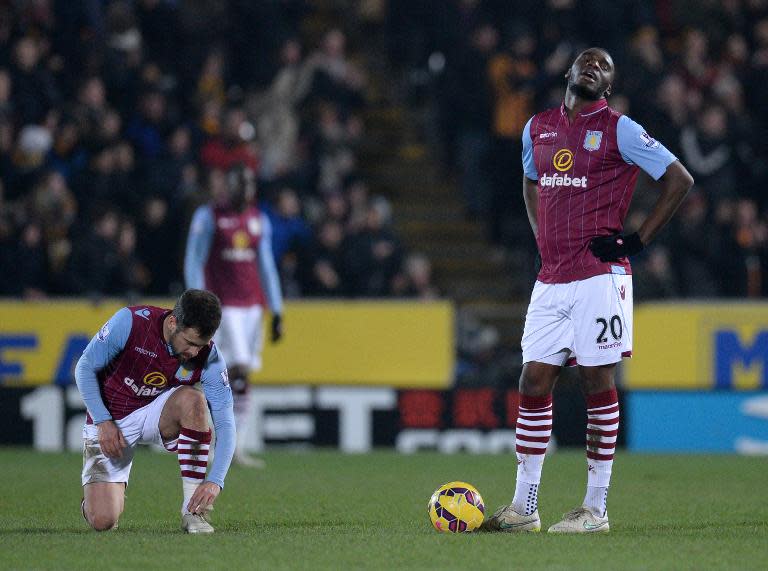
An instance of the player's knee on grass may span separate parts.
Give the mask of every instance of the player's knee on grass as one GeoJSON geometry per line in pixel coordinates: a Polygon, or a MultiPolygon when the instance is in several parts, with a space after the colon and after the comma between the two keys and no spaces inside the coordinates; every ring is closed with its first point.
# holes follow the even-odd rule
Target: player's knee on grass
{"type": "Polygon", "coordinates": [[[118,518],[110,516],[109,514],[101,514],[97,515],[88,515],[88,522],[95,531],[108,531],[113,529],[117,526],[118,518]]]}
{"type": "Polygon", "coordinates": [[[87,521],[92,528],[97,531],[107,531],[116,527],[119,519],[120,513],[108,507],[90,507],[86,502],[85,513],[87,521]]]}
{"type": "Polygon", "coordinates": [[[120,516],[124,508],[125,483],[95,482],[84,486],[84,492],[83,515],[90,526],[96,531],[106,531],[116,527],[120,516]]]}

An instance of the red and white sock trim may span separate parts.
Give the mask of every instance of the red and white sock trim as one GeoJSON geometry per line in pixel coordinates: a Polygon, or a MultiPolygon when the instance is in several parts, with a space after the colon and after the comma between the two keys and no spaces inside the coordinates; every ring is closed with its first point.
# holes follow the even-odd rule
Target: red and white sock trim
{"type": "Polygon", "coordinates": [[[206,474],[211,438],[211,430],[203,432],[182,427],[179,435],[177,447],[178,459],[181,471],[182,478],[191,480],[197,482],[204,480],[206,474]]]}
{"type": "Polygon", "coordinates": [[[590,460],[613,461],[619,425],[619,411],[618,396],[615,388],[611,390],[587,396],[587,414],[588,418],[587,429],[587,456],[590,460]]]}
{"type": "Polygon", "coordinates": [[[588,489],[587,498],[598,497],[600,505],[590,506],[597,513],[605,509],[605,492],[610,483],[614,455],[619,425],[619,409],[617,393],[615,389],[587,396],[587,411],[588,421],[586,435],[586,450],[588,469],[588,489]],[[593,490],[591,495],[590,488],[605,488],[605,490],[593,490]]]}
{"type": "Polygon", "coordinates": [[[541,397],[532,397],[521,394],[518,418],[516,425],[516,450],[518,454],[525,454],[544,455],[552,432],[552,394],[541,397]]]}
{"type": "Polygon", "coordinates": [[[551,394],[541,397],[532,397],[521,394],[516,430],[517,474],[515,492],[512,502],[513,509],[518,513],[525,515],[532,514],[537,508],[537,496],[546,450],[550,439],[552,428],[552,398],[551,394]]]}

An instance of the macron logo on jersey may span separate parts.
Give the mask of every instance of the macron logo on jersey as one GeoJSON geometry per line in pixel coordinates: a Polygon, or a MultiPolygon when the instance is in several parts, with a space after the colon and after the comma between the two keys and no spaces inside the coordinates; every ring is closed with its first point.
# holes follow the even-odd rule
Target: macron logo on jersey
{"type": "Polygon", "coordinates": [[[545,174],[539,178],[539,184],[542,188],[551,187],[577,187],[586,188],[588,180],[586,176],[578,177],[572,177],[568,174],[560,175],[561,174],[549,175],[545,174]]]}
{"type": "Polygon", "coordinates": [[[148,309],[144,308],[145,309],[140,309],[135,311],[134,313],[139,316],[147,320],[149,320],[150,315],[151,313],[148,309]]]}
{"type": "Polygon", "coordinates": [[[158,356],[155,352],[153,352],[141,347],[135,346],[134,348],[137,353],[138,351],[138,353],[154,359],[158,356]]]}

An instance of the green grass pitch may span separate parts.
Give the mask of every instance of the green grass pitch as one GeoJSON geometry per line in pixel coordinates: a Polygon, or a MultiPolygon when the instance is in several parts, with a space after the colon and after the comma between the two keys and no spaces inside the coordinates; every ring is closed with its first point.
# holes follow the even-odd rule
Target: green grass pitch
{"type": "MultiPolygon", "coordinates": [[[[612,533],[606,535],[570,536],[485,534],[447,535],[436,533],[429,524],[426,503],[433,490],[446,481],[465,480],[479,488],[489,512],[511,499],[516,463],[511,455],[492,456],[376,453],[354,457],[332,452],[295,453],[276,452],[266,455],[267,468],[261,472],[233,466],[213,516],[214,536],[186,536],[179,531],[180,481],[174,456],[141,450],[135,460],[124,513],[118,531],[99,533],[88,530],[79,513],[81,460],[78,454],[45,454],[9,448],[0,449],[4,485],[0,498],[0,569],[440,569],[591,569],[692,569],[768,569],[768,459],[729,456],[661,456],[618,454],[609,501],[612,533]]],[[[584,498],[585,462],[582,452],[561,450],[546,460],[540,495],[540,511],[545,529],[584,498]]]]}

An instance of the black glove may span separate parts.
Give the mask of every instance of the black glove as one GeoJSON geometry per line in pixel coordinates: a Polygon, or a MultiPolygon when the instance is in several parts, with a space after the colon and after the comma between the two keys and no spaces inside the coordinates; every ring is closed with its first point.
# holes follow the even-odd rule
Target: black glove
{"type": "Polygon", "coordinates": [[[282,320],[282,316],[279,314],[273,314],[271,322],[271,343],[277,343],[282,337],[283,333],[282,320]]]}
{"type": "Polygon", "coordinates": [[[537,276],[540,272],[542,267],[542,259],[540,254],[537,250],[534,261],[534,267],[535,273],[537,276]]]}
{"type": "Polygon", "coordinates": [[[589,248],[593,254],[603,262],[607,262],[618,261],[622,258],[635,255],[643,250],[644,246],[637,232],[628,235],[618,234],[595,237],[590,241],[589,248]]]}
{"type": "Polygon", "coordinates": [[[232,392],[237,395],[243,395],[248,392],[249,386],[247,379],[243,377],[238,377],[230,379],[230,384],[232,392]]]}

